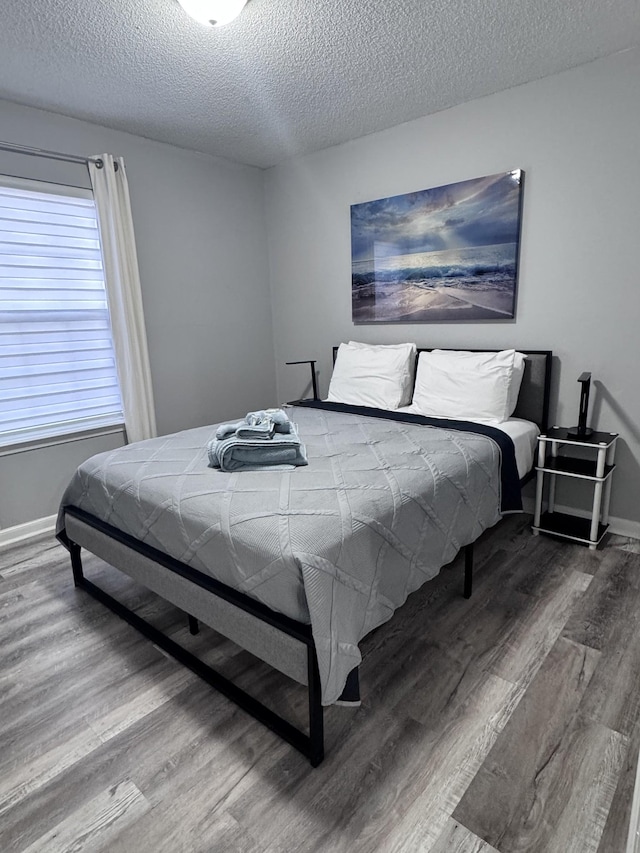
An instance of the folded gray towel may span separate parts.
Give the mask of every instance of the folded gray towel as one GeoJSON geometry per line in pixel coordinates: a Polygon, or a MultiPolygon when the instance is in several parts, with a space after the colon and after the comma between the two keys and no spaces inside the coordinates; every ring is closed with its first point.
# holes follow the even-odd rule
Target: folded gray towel
{"type": "Polygon", "coordinates": [[[281,409],[267,409],[248,413],[245,419],[249,425],[261,424],[266,420],[273,422],[275,433],[286,434],[291,433],[291,423],[286,413],[281,409]]]}
{"type": "Polygon", "coordinates": [[[216,430],[216,438],[222,440],[234,434],[241,438],[271,439],[274,433],[287,434],[291,433],[291,423],[283,409],[267,409],[248,413],[244,419],[238,422],[221,424],[216,430]]]}
{"type": "Polygon", "coordinates": [[[236,433],[236,430],[246,424],[246,420],[242,420],[237,422],[231,423],[225,423],[218,426],[216,432],[216,438],[221,440],[227,437],[236,433]]]}
{"type": "Polygon", "coordinates": [[[268,439],[272,438],[277,426],[266,412],[249,412],[244,419],[244,423],[240,425],[236,431],[237,438],[255,438],[268,439]]]}
{"type": "Polygon", "coordinates": [[[207,446],[210,466],[225,471],[289,470],[295,467],[308,464],[306,449],[299,439],[295,426],[291,423],[291,432],[287,434],[276,434],[269,440],[250,438],[242,438],[234,434],[222,440],[212,439],[207,446]]]}

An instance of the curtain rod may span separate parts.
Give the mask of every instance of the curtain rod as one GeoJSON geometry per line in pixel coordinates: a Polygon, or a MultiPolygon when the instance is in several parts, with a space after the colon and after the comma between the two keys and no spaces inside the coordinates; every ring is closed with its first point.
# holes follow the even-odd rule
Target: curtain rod
{"type": "Polygon", "coordinates": [[[98,168],[103,168],[103,161],[99,158],[89,158],[48,150],[29,147],[0,141],[0,151],[22,154],[29,156],[35,156],[55,160],[79,164],[87,166],[89,162],[94,162],[98,168]]]}

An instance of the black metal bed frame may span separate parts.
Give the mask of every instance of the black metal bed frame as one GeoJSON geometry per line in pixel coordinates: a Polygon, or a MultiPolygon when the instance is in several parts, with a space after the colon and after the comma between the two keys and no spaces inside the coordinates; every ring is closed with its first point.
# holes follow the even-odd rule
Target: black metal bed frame
{"type": "MultiPolygon", "coordinates": [[[[106,606],[240,707],[306,756],[314,768],[320,764],[324,756],[323,712],[317,656],[310,626],[273,611],[262,603],[202,573],[75,507],[65,507],[65,513],[73,517],[188,580],[207,592],[233,605],[290,636],[307,647],[309,734],[304,733],[149,623],[84,576],[81,557],[81,546],[73,542],[68,542],[75,586],[83,590],[106,606]]],[[[192,633],[197,632],[197,620],[189,614],[189,626],[192,633]]]]}
{"type": "MultiPolygon", "coordinates": [[[[142,542],[76,507],[68,506],[64,512],[73,517],[212,594],[306,645],[307,651],[308,702],[309,734],[303,732],[207,664],[85,577],[82,564],[81,546],[71,540],[66,543],[70,553],[74,584],[100,602],[205,681],[308,758],[312,767],[317,767],[324,759],[324,726],[320,679],[316,651],[310,626],[278,613],[256,600],[142,542]]],[[[473,558],[473,542],[464,547],[464,598],[470,598],[472,593],[473,558]]],[[[189,628],[192,634],[198,633],[198,620],[187,613],[189,628]]]]}
{"type": "MultiPolygon", "coordinates": [[[[104,522],[76,507],[65,507],[65,512],[94,529],[187,580],[200,588],[288,635],[306,646],[307,662],[309,734],[300,730],[167,636],[137,614],[118,601],[84,576],[81,557],[81,546],[71,541],[61,541],[69,548],[75,586],[83,590],[106,606],[224,695],[307,757],[314,768],[324,759],[324,727],[320,680],[317,657],[311,626],[275,612],[260,602],[198,571],[104,522]]],[[[551,352],[544,350],[524,351],[546,357],[543,401],[539,425],[544,432],[547,425],[549,406],[551,366],[551,352]]],[[[473,565],[473,543],[464,546],[464,598],[470,598],[472,593],[473,565]]],[[[314,398],[318,397],[314,361],[306,361],[311,367],[314,398]]],[[[188,613],[190,632],[198,633],[198,621],[188,613]]],[[[533,469],[520,483],[525,484],[533,473],[533,469]]],[[[334,347],[334,359],[338,347],[334,347]]]]}

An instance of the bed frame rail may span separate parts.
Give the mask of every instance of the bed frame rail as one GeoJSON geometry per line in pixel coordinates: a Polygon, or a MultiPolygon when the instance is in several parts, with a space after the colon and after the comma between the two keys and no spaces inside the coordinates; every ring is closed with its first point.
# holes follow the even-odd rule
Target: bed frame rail
{"type": "MultiPolygon", "coordinates": [[[[85,577],[81,557],[81,545],[74,541],[68,541],[75,586],[85,591],[134,627],[216,689],[307,757],[314,768],[324,759],[324,727],[320,680],[316,652],[310,626],[273,611],[259,602],[171,557],[75,507],[65,507],[65,513],[83,524],[162,566],[200,588],[273,627],[306,646],[309,728],[308,734],[300,730],[201,660],[85,577]]],[[[197,620],[188,613],[191,632],[197,629],[197,620]]],[[[125,567],[115,566],[128,573],[125,567]]],[[[104,558],[111,563],[109,556],[104,558]]]]}
{"type": "MultiPolygon", "coordinates": [[[[74,584],[105,606],[209,684],[308,758],[313,767],[317,767],[324,759],[324,724],[318,661],[310,626],[273,611],[258,601],[196,570],[75,507],[65,507],[65,514],[91,530],[103,535],[193,584],[200,590],[222,600],[279,631],[306,647],[306,683],[308,687],[308,734],[297,728],[120,602],[84,575],[81,553],[83,545],[70,539],[64,542],[70,553],[74,584]]],[[[121,564],[111,551],[100,553],[102,549],[92,539],[84,546],[91,552],[143,583],[130,568],[121,564]]],[[[473,547],[472,543],[464,547],[464,598],[470,598],[472,593],[473,547]]],[[[190,633],[198,633],[198,619],[187,612],[190,633]]],[[[166,598],[173,604],[182,609],[181,604],[166,598]]]]}

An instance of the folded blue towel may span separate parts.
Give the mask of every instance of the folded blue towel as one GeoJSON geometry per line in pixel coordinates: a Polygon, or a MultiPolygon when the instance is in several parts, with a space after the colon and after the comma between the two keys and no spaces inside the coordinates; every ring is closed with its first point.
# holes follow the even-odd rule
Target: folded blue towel
{"type": "Polygon", "coordinates": [[[292,425],[287,415],[282,409],[267,409],[248,413],[245,418],[246,422],[250,425],[259,425],[266,421],[273,423],[275,432],[283,434],[290,434],[292,425]]]}
{"type": "Polygon", "coordinates": [[[246,420],[242,420],[237,422],[231,423],[227,423],[219,425],[216,431],[216,438],[220,440],[225,438],[236,433],[236,430],[246,424],[246,420]]]}
{"type": "Polygon", "coordinates": [[[246,438],[251,439],[268,440],[272,438],[275,432],[275,424],[268,418],[252,423],[243,423],[236,429],[235,434],[238,438],[244,439],[246,438]]]}
{"type": "Polygon", "coordinates": [[[221,440],[212,438],[207,448],[210,463],[210,467],[219,468],[224,471],[290,470],[295,467],[308,464],[306,449],[300,440],[294,425],[290,424],[290,434],[276,434],[269,440],[250,438],[241,438],[236,433],[221,440]]]}
{"type": "Polygon", "coordinates": [[[291,433],[291,423],[283,409],[267,409],[248,413],[244,419],[238,422],[221,424],[216,430],[216,438],[222,440],[234,434],[241,438],[271,439],[274,433],[287,434],[291,433]]]}

